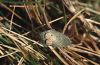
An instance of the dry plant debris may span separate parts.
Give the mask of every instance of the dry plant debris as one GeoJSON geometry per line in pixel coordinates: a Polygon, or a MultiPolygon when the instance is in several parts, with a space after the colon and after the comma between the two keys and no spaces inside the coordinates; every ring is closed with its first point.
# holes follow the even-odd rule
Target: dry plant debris
{"type": "Polygon", "coordinates": [[[0,65],[100,65],[100,19],[100,0],[17,0],[10,0],[6,1],[4,0],[0,0],[0,65]]]}

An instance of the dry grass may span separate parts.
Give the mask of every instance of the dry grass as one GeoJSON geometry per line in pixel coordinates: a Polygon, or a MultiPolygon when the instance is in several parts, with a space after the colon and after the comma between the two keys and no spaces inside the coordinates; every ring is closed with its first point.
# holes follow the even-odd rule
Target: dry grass
{"type": "Polygon", "coordinates": [[[100,65],[100,21],[100,1],[98,0],[86,0],[88,1],[76,0],[33,0],[35,1],[29,0],[21,0],[14,2],[8,1],[4,1],[2,0],[0,3],[0,65],[64,65],[100,65]],[[55,48],[51,46],[45,47],[43,43],[40,42],[39,36],[40,32],[47,30],[49,29],[54,29],[69,37],[71,39],[72,43],[72,45],[62,48],[55,48]]]}

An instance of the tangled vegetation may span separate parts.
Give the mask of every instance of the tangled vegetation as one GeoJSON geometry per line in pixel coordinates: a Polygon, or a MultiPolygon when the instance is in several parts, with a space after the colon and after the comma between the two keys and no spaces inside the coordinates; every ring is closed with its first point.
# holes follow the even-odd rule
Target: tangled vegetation
{"type": "Polygon", "coordinates": [[[100,65],[100,0],[0,0],[0,65],[100,65]],[[56,38],[59,38],[55,41],[55,36],[52,36],[50,33],[48,37],[47,34],[44,34],[46,37],[41,41],[40,36],[41,32],[47,31],[52,29],[57,31],[52,35],[56,35],[56,38]],[[66,45],[67,41],[65,40],[69,39],[68,43],[70,44],[66,45]],[[68,37],[67,39],[63,37],[64,36],[68,37]],[[46,43],[50,43],[51,44],[46,44],[46,43]],[[53,43],[54,42],[55,42],[55,44],[53,43]],[[53,44],[54,44],[54,46],[52,45],[53,44]]]}

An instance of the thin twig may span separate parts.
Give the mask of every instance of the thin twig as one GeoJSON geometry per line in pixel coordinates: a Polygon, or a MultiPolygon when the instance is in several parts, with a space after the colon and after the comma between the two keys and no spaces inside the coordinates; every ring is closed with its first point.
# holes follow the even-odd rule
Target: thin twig
{"type": "Polygon", "coordinates": [[[52,51],[60,60],[60,61],[66,65],[68,65],[68,63],[58,54],[52,46],[49,46],[49,47],[52,51]]]}
{"type": "Polygon", "coordinates": [[[22,65],[22,64],[24,60],[23,56],[18,63],[18,65],[22,65]]]}
{"type": "Polygon", "coordinates": [[[84,8],[81,10],[72,17],[68,22],[69,23],[66,23],[63,29],[63,34],[64,34],[68,26],[74,19],[78,17],[78,15],[79,15],[86,9],[84,8]]]}
{"type": "Polygon", "coordinates": [[[26,37],[15,32],[9,30],[9,29],[2,27],[3,29],[12,33],[19,36],[20,37],[24,38],[32,42],[34,43],[32,44],[38,44],[38,45],[43,47],[43,45],[33,40],[26,37]]]}
{"type": "Polygon", "coordinates": [[[10,29],[9,27],[10,31],[12,28],[12,24],[14,16],[15,7],[14,6],[13,10],[10,23],[10,29]]]}
{"type": "Polygon", "coordinates": [[[18,52],[20,51],[14,51],[14,52],[4,55],[0,56],[0,58],[7,57],[5,56],[9,56],[18,52]]]}

